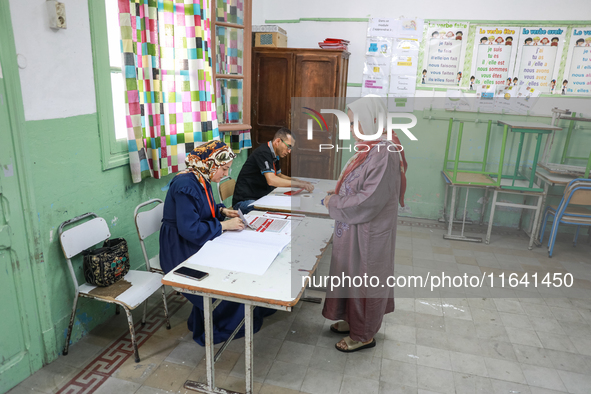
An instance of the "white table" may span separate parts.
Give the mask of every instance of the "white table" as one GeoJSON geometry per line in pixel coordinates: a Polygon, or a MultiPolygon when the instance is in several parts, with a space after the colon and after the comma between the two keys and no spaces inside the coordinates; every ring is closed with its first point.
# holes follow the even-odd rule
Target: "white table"
{"type": "MultiPolygon", "coordinates": [[[[245,359],[246,393],[251,394],[253,390],[253,308],[257,306],[288,311],[298,302],[304,290],[303,280],[313,274],[324,251],[332,238],[334,221],[318,218],[306,217],[292,233],[292,241],[276,258],[264,275],[261,276],[190,264],[191,267],[208,272],[209,276],[201,281],[197,281],[169,273],[162,280],[163,284],[171,286],[177,291],[204,296],[204,301],[207,383],[189,381],[185,382],[185,388],[204,393],[217,394],[230,393],[226,390],[215,387],[213,329],[212,312],[221,300],[225,300],[245,304],[245,359]],[[213,297],[217,300],[212,304],[213,297]]],[[[215,357],[219,356],[229,342],[225,343],[215,357]]],[[[188,262],[183,262],[180,266],[185,266],[188,262]]]]}
{"type": "MultiPolygon", "coordinates": [[[[307,178],[298,178],[296,179],[313,182],[314,186],[314,191],[311,193],[313,198],[313,205],[311,210],[303,210],[298,207],[286,206],[277,206],[257,204],[258,199],[254,204],[255,209],[262,211],[269,211],[293,213],[304,214],[308,216],[312,216],[325,218],[329,217],[328,209],[321,204],[321,200],[326,197],[328,191],[335,189],[337,181],[335,180],[331,180],[307,178]]],[[[279,196],[283,196],[285,192],[292,190],[289,188],[277,188],[268,195],[279,196]]],[[[311,194],[305,191],[298,194],[297,196],[307,195],[311,194]]]]}

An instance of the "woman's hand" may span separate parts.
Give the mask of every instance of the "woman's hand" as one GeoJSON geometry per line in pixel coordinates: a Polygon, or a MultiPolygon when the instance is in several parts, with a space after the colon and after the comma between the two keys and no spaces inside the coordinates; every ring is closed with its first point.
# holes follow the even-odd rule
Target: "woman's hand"
{"type": "Polygon", "coordinates": [[[221,213],[225,216],[230,218],[234,218],[239,217],[238,211],[226,208],[221,209],[221,213]]]}
{"type": "Polygon", "coordinates": [[[239,218],[232,218],[234,219],[226,220],[221,222],[222,230],[223,231],[228,230],[233,231],[231,230],[239,231],[243,230],[245,226],[241,219],[239,218]]]}
{"type": "Polygon", "coordinates": [[[335,192],[334,188],[333,190],[331,190],[327,191],[327,194],[330,195],[334,194],[335,192]]]}
{"type": "Polygon", "coordinates": [[[327,194],[327,195],[323,200],[323,205],[326,207],[328,207],[328,205],[330,198],[334,195],[332,194],[327,194]]]}

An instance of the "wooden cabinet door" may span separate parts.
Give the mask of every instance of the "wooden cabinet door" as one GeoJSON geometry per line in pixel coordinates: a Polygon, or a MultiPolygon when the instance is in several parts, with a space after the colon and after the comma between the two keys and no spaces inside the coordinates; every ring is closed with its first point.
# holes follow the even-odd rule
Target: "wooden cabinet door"
{"type": "MultiPolygon", "coordinates": [[[[292,91],[293,65],[293,54],[282,52],[260,52],[255,50],[253,59],[252,104],[252,144],[254,149],[272,139],[276,131],[282,127],[290,128],[290,114],[292,91]]],[[[288,175],[290,171],[288,157],[281,161],[282,172],[288,175]]]]}
{"type": "Polygon", "coordinates": [[[329,179],[335,179],[335,169],[336,149],[319,151],[320,144],[328,144],[337,145],[337,121],[335,116],[328,114],[324,116],[327,126],[320,127],[313,121],[313,136],[312,140],[307,140],[307,122],[310,117],[304,113],[303,107],[308,107],[320,112],[321,108],[328,109],[337,108],[338,98],[339,78],[340,52],[323,54],[316,51],[296,53],[295,57],[294,84],[294,100],[292,104],[292,121],[291,128],[296,140],[295,148],[292,152],[292,175],[296,176],[329,179]]]}

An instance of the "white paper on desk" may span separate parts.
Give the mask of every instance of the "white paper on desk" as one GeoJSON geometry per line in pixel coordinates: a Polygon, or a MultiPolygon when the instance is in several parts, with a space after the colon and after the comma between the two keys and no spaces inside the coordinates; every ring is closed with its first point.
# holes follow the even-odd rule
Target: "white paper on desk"
{"type": "Polygon", "coordinates": [[[293,216],[289,214],[280,215],[282,214],[274,214],[254,215],[250,215],[246,215],[246,219],[250,222],[256,221],[256,220],[264,222],[266,220],[272,220],[274,226],[264,227],[265,229],[259,232],[267,231],[270,233],[277,233],[286,235],[291,236],[293,230],[298,226],[305,216],[293,216]]]}
{"type": "Polygon", "coordinates": [[[257,275],[263,275],[277,256],[291,240],[290,236],[283,234],[278,234],[260,233],[246,230],[240,232],[234,231],[226,232],[212,241],[208,241],[198,252],[186,261],[190,264],[196,264],[207,267],[211,267],[257,275]]]}
{"type": "Polygon", "coordinates": [[[296,179],[308,182],[314,184],[318,184],[320,179],[312,178],[299,177],[296,179]]]}
{"type": "Polygon", "coordinates": [[[283,196],[279,196],[267,195],[249,205],[254,205],[262,207],[273,207],[291,209],[292,206],[299,206],[299,197],[283,196]]]}
{"type": "Polygon", "coordinates": [[[289,221],[284,219],[278,218],[270,218],[265,216],[253,215],[246,215],[245,220],[253,226],[256,231],[261,232],[278,233],[282,233],[282,231],[289,222],[289,221]]]}

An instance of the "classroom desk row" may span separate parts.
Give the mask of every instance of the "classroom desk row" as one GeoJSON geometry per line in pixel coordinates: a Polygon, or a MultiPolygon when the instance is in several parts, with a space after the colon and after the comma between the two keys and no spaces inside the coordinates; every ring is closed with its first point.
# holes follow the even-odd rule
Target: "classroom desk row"
{"type": "MultiPolygon", "coordinates": [[[[490,214],[485,242],[489,244],[496,206],[502,206],[522,209],[519,224],[519,229],[523,229],[530,238],[528,247],[531,251],[534,244],[540,247],[539,234],[543,218],[541,213],[546,203],[548,192],[550,186],[565,186],[576,177],[568,175],[554,174],[542,168],[536,168],[534,177],[538,179],[541,191],[532,191],[514,190],[503,188],[507,182],[519,183],[520,181],[502,179],[500,188],[493,184],[487,185],[470,185],[471,179],[458,179],[456,183],[452,182],[448,174],[442,171],[442,176],[445,182],[445,193],[443,215],[440,220],[448,223],[448,232],[443,238],[454,240],[477,242],[482,242],[482,238],[464,236],[465,223],[469,223],[466,218],[467,210],[467,203],[470,189],[484,189],[484,202],[486,202],[489,191],[493,192],[490,214]],[[455,219],[456,201],[457,188],[466,188],[466,196],[462,219],[455,219]],[[523,195],[523,203],[511,203],[498,201],[499,194],[523,195]],[[529,223],[529,230],[522,225],[523,217],[523,209],[533,210],[534,214],[529,223]],[[460,235],[452,234],[452,223],[462,223],[460,235]],[[447,207],[449,187],[452,189],[451,205],[449,211],[447,207]],[[536,197],[536,204],[527,204],[527,197],[536,197]]],[[[483,204],[479,223],[483,223],[485,207],[483,204]]],[[[470,175],[484,177],[478,174],[461,174],[465,176],[470,175]]],[[[478,178],[474,182],[483,183],[478,178]]]]}

